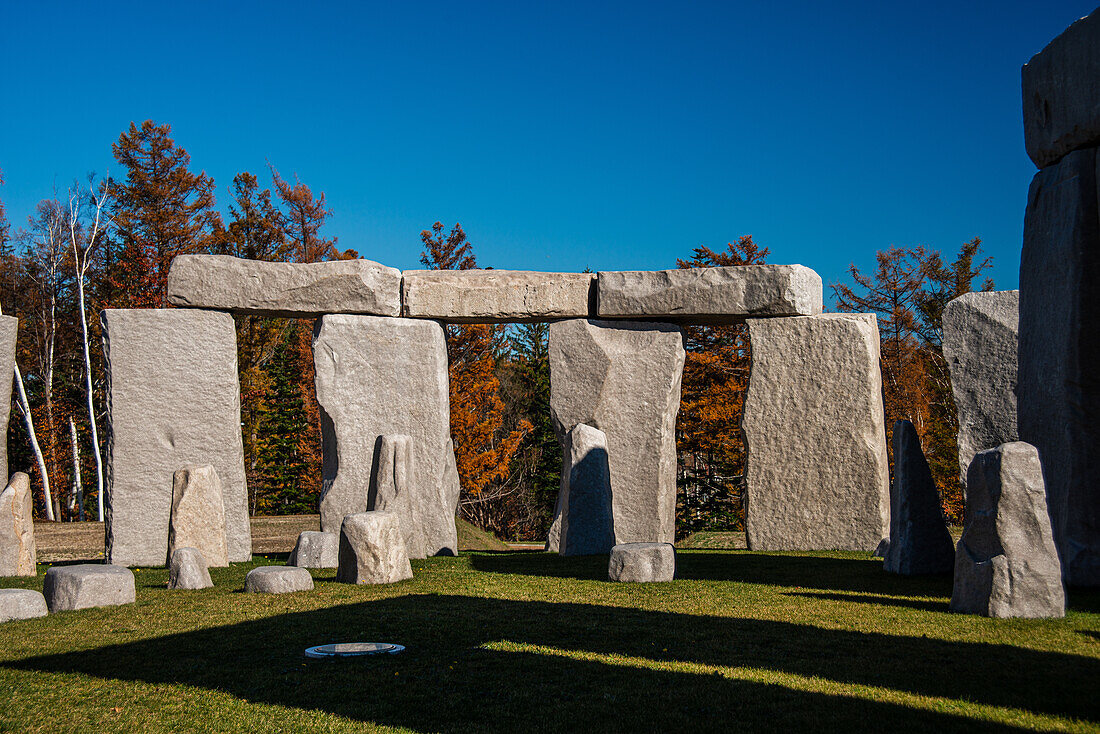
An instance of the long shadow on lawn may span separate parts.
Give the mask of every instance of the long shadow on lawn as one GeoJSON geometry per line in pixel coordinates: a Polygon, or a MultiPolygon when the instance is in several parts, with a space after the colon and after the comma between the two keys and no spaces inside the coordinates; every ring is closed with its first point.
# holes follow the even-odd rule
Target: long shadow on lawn
{"type": "Polygon", "coordinates": [[[78,672],[102,678],[162,683],[173,682],[226,691],[244,700],[324,711],[355,719],[422,730],[541,731],[549,730],[668,731],[740,728],[792,730],[1005,730],[948,713],[923,711],[842,694],[831,695],[699,673],[648,669],[540,653],[529,646],[777,671],[1092,720],[1100,718],[1095,682],[1100,679],[1100,659],[1013,647],[836,630],[782,622],[701,616],[592,605],[503,600],[460,596],[415,595],[290,614],[100,648],[7,662],[9,668],[55,672],[78,672]],[[336,641],[392,641],[408,646],[404,655],[355,661],[306,661],[301,653],[306,646],[336,641]],[[517,652],[483,647],[501,640],[521,644],[517,652]]]}

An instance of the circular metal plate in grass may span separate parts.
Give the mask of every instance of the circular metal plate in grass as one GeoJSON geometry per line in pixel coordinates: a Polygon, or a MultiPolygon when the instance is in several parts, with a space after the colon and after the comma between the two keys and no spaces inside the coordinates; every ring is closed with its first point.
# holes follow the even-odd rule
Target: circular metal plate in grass
{"type": "Polygon", "coordinates": [[[333,643],[310,647],[305,650],[305,656],[309,658],[328,658],[351,657],[380,654],[395,654],[405,650],[404,646],[388,643],[364,642],[356,642],[352,643],[333,643]]]}

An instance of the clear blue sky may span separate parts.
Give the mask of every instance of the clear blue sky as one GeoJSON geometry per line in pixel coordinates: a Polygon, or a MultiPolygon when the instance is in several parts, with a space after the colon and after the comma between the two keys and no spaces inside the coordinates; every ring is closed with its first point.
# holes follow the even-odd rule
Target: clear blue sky
{"type": "Polygon", "coordinates": [[[419,232],[437,220],[463,223],[482,266],[539,270],[666,269],[701,243],[717,248],[745,233],[772,249],[772,262],[808,264],[829,283],[843,278],[849,262],[869,267],[878,248],[919,243],[949,252],[977,234],[994,257],[997,288],[1016,288],[1024,204],[1033,167],[1022,149],[1019,67],[1095,2],[1008,1],[983,3],[616,3],[123,3],[0,3],[0,165],[7,182],[0,192],[13,224],[21,227],[37,201],[93,170],[102,174],[114,165],[110,145],[133,119],[168,122],[193,164],[215,178],[222,209],[233,174],[248,169],[266,181],[265,160],[326,194],[334,213],[328,231],[362,255],[401,268],[418,267],[419,232]]]}

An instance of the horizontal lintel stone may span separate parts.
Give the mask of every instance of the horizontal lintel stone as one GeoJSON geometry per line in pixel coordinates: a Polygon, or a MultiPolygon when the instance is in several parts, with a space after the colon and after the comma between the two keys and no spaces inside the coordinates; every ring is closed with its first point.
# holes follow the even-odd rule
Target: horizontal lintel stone
{"type": "Polygon", "coordinates": [[[487,323],[537,321],[590,317],[596,275],[589,273],[556,273],[484,269],[465,270],[410,270],[403,273],[404,316],[426,318],[455,323],[487,323]]]}

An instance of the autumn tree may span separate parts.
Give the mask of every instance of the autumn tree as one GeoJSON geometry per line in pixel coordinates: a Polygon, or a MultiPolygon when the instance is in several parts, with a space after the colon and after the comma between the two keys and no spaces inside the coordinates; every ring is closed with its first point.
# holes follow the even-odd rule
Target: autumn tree
{"type": "Polygon", "coordinates": [[[268,163],[275,187],[282,204],[281,226],[294,249],[294,261],[306,263],[342,258],[335,247],[337,239],[320,237],[320,229],[332,212],[328,207],[323,191],[316,198],[310,188],[298,180],[295,174],[293,185],[282,178],[274,166],[268,163]]]}

